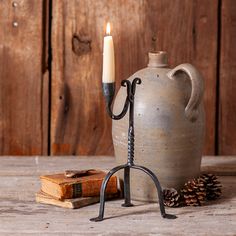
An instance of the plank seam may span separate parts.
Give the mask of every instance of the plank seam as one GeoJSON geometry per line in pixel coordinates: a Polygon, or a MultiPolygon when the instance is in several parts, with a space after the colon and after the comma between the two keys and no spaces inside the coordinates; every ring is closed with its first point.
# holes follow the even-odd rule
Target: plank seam
{"type": "Polygon", "coordinates": [[[216,75],[216,99],[215,103],[216,108],[215,113],[215,155],[219,155],[220,153],[220,142],[219,138],[220,128],[220,76],[221,48],[221,38],[222,16],[221,18],[222,10],[222,0],[219,0],[218,3],[218,10],[217,33],[217,56],[216,75]]]}
{"type": "Polygon", "coordinates": [[[49,77],[48,102],[48,147],[47,154],[50,155],[51,155],[51,107],[52,109],[51,103],[52,95],[51,97],[52,91],[52,70],[52,21],[53,15],[52,17],[53,7],[53,0],[49,0],[49,16],[48,39],[48,65],[49,77]]]}

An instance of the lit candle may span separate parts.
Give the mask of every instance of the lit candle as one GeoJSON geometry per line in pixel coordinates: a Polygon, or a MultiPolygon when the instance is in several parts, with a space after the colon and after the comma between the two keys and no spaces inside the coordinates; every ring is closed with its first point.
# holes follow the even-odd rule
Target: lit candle
{"type": "Polygon", "coordinates": [[[103,52],[103,67],[102,82],[105,83],[111,83],[115,82],[115,67],[114,50],[113,39],[111,35],[110,34],[110,24],[108,21],[106,28],[106,36],[104,37],[103,52]]]}

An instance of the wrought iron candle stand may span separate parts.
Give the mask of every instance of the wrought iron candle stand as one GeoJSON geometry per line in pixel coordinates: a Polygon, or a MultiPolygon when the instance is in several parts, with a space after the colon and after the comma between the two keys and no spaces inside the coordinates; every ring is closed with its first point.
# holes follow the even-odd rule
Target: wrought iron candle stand
{"type": "Polygon", "coordinates": [[[115,83],[103,83],[103,92],[106,102],[106,107],[109,115],[112,119],[117,120],[122,119],[126,114],[129,107],[129,117],[128,140],[128,156],[126,164],[117,166],[110,170],[104,179],[101,187],[100,194],[100,203],[99,216],[91,219],[90,220],[95,222],[104,220],[105,195],[106,186],[109,180],[113,174],[122,169],[124,169],[124,194],[125,202],[121,205],[124,207],[130,207],[134,205],[131,203],[130,192],[130,168],[137,169],[142,171],[149,175],[154,182],[157,189],[161,214],[163,218],[174,219],[177,217],[174,215],[166,214],[164,204],[163,202],[162,189],[157,177],[151,170],[145,167],[134,164],[134,97],[136,88],[136,84],[141,84],[141,78],[135,78],[132,83],[128,80],[123,80],[120,85],[127,88],[127,96],[125,102],[124,107],[122,111],[119,115],[114,115],[112,111],[112,105],[113,99],[115,92],[115,83]]]}

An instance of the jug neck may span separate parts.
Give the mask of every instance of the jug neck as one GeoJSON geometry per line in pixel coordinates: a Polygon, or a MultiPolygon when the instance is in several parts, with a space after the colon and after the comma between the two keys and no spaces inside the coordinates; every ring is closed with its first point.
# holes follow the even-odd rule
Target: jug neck
{"type": "Polygon", "coordinates": [[[163,68],[168,66],[167,57],[167,53],[164,51],[159,51],[157,52],[149,52],[148,55],[149,58],[148,67],[153,68],[163,68]]]}

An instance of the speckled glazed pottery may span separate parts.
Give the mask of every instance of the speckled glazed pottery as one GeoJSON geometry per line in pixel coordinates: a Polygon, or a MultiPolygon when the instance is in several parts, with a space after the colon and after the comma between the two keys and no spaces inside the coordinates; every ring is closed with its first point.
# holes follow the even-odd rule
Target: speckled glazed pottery
{"type": "MultiPolygon", "coordinates": [[[[167,56],[165,52],[159,52],[155,53],[149,53],[149,62],[147,67],[137,72],[128,79],[132,81],[136,77],[141,78],[142,84],[136,87],[134,111],[135,151],[135,163],[141,165],[145,166],[153,171],[157,176],[163,188],[172,188],[180,189],[187,180],[195,176],[199,176],[203,142],[205,121],[202,101],[203,89],[203,82],[202,77],[198,70],[190,64],[182,64],[172,69],[168,68],[167,61],[167,56]]],[[[141,172],[131,169],[131,198],[144,201],[156,201],[157,199],[155,186],[149,177],[141,172]]],[[[127,140],[128,114],[123,119],[113,121],[112,131],[116,160],[118,164],[122,164],[126,162],[127,158],[127,140]]],[[[122,109],[126,96],[126,88],[121,87],[116,97],[113,110],[115,114],[119,113],[122,109]]]]}

